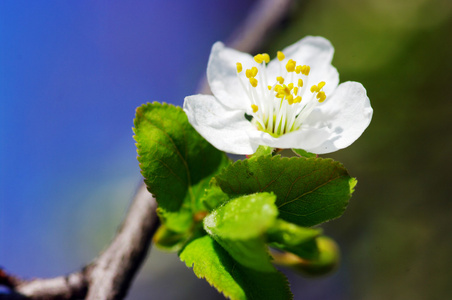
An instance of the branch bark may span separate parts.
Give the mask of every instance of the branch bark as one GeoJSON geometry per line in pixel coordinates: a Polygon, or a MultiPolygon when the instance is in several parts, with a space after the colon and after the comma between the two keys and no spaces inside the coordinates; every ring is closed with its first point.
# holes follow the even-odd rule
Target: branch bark
{"type": "MultiPolygon", "coordinates": [[[[142,264],[149,250],[152,238],[159,225],[159,220],[156,214],[157,203],[142,183],[135,196],[124,221],[116,236],[106,250],[101,253],[99,257],[81,270],[68,275],[45,279],[24,280],[0,270],[0,286],[6,286],[11,290],[12,294],[0,294],[0,300],[4,299],[13,300],[17,299],[56,300],[84,299],[91,300],[97,299],[116,300],[123,299],[126,295],[131,283],[142,264]]],[[[227,44],[241,51],[252,52],[260,48],[270,30],[276,26],[287,14],[294,0],[262,0],[257,3],[245,21],[235,32],[227,44]]],[[[205,78],[198,92],[205,93],[210,92],[205,78]]]]}
{"type": "Polygon", "coordinates": [[[34,299],[38,300],[53,299],[63,300],[74,299],[123,299],[127,292],[134,277],[148,253],[152,237],[160,224],[156,212],[157,204],[143,183],[137,192],[124,221],[115,238],[106,250],[96,259],[80,271],[68,275],[47,279],[22,280],[3,271],[0,272],[0,284],[9,287],[14,293],[10,295],[0,295],[0,299],[34,299]]]}

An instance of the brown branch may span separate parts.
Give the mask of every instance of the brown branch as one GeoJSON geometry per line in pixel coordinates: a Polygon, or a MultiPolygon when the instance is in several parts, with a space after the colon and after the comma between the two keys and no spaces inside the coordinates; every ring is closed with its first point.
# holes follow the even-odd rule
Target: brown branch
{"type": "Polygon", "coordinates": [[[111,244],[107,249],[96,261],[90,273],[90,278],[89,287],[86,300],[105,299],[123,299],[126,294],[133,279],[145,258],[150,247],[152,237],[159,225],[159,220],[156,212],[157,204],[154,198],[148,192],[144,184],[140,188],[119,233],[111,244]]]}
{"type": "Polygon", "coordinates": [[[0,271],[0,283],[15,292],[11,295],[1,295],[0,299],[59,299],[63,300],[72,299],[122,299],[126,294],[131,283],[147,254],[150,246],[152,237],[160,224],[156,212],[157,204],[155,200],[147,191],[143,183],[138,191],[130,207],[127,215],[118,233],[110,245],[97,259],[80,271],[64,276],[47,279],[22,280],[8,274],[4,271],[0,271]]]}
{"type": "Polygon", "coordinates": [[[254,8],[245,20],[243,24],[236,29],[227,43],[229,47],[231,47],[243,52],[253,52],[261,48],[263,44],[267,39],[267,37],[275,27],[277,27],[283,19],[287,16],[290,9],[293,6],[294,0],[262,0],[258,2],[254,8]]]}
{"type": "MultiPolygon", "coordinates": [[[[154,198],[148,193],[144,183],[137,192],[125,219],[115,238],[106,250],[95,260],[81,270],[68,275],[47,279],[36,279],[28,280],[20,279],[0,269],[0,286],[5,286],[12,290],[12,294],[0,295],[0,300],[5,299],[11,300],[20,299],[53,300],[86,299],[90,300],[99,299],[114,300],[124,298],[134,277],[145,258],[150,247],[152,237],[159,226],[159,222],[156,212],[157,204],[154,198]]],[[[246,20],[233,34],[228,45],[242,51],[253,52],[261,47],[268,32],[281,22],[288,12],[294,0],[260,0],[255,6],[246,20]]],[[[205,79],[203,84],[198,90],[203,93],[209,93],[209,88],[205,79]]]]}

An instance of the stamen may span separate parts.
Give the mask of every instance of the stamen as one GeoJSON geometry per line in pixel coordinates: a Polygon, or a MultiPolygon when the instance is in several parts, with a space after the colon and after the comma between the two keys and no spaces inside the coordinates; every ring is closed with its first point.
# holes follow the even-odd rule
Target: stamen
{"type": "Polygon", "coordinates": [[[258,54],[254,56],[254,60],[259,64],[261,64],[263,62],[264,58],[262,54],[258,54]]]}
{"type": "Polygon", "coordinates": [[[294,72],[296,66],[296,62],[291,59],[290,59],[286,65],[286,68],[288,72],[294,72]]]}
{"type": "Polygon", "coordinates": [[[309,76],[310,70],[310,66],[304,65],[301,67],[301,72],[302,74],[307,76],[308,74],[309,76]]]}
{"type": "Polygon", "coordinates": [[[257,74],[258,73],[258,69],[256,67],[252,67],[251,70],[252,77],[255,77],[257,74]]]}
{"type": "Polygon", "coordinates": [[[249,98],[253,116],[253,123],[261,130],[270,133],[273,137],[278,137],[282,135],[299,129],[305,120],[319,103],[326,101],[326,94],[322,89],[326,84],[323,80],[316,85],[312,85],[310,90],[313,94],[308,94],[306,90],[309,86],[304,87],[304,76],[308,76],[310,72],[310,67],[306,65],[298,65],[293,59],[289,59],[284,66],[283,62],[286,58],[282,51],[277,51],[277,58],[280,62],[279,67],[279,76],[275,77],[269,83],[266,70],[267,65],[270,61],[270,56],[266,53],[258,54],[254,56],[254,61],[259,64],[244,71],[242,63],[236,62],[237,76],[242,86],[249,98]],[[308,97],[302,103],[302,96],[308,97]],[[245,80],[245,75],[249,82],[249,86],[245,80]],[[257,87],[259,82],[261,82],[260,87],[257,87]]]}
{"type": "Polygon", "coordinates": [[[295,72],[297,73],[295,74],[300,74],[301,70],[302,70],[302,66],[301,65],[297,65],[299,66],[296,66],[295,72]]]}
{"type": "Polygon", "coordinates": [[[325,101],[326,97],[325,92],[322,91],[318,93],[316,97],[318,99],[319,103],[321,103],[325,101]]]}
{"type": "Polygon", "coordinates": [[[256,87],[258,84],[258,80],[253,77],[251,77],[250,79],[249,77],[250,84],[254,87],[256,87]]]}
{"type": "Polygon", "coordinates": [[[236,63],[237,68],[237,72],[240,73],[241,73],[243,68],[242,69],[242,64],[239,62],[236,63]]]}

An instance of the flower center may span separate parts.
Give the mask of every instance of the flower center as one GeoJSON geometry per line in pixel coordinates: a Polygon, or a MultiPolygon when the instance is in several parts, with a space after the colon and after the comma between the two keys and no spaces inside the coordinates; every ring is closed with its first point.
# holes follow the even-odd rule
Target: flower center
{"type": "Polygon", "coordinates": [[[308,91],[305,84],[309,82],[310,65],[299,65],[292,59],[286,60],[285,55],[279,50],[276,55],[279,62],[279,70],[277,78],[268,78],[266,65],[269,63],[270,59],[269,55],[265,53],[254,56],[254,60],[258,65],[245,70],[245,76],[243,76],[243,66],[239,61],[237,64],[237,74],[241,83],[242,87],[245,91],[251,103],[252,115],[252,123],[256,125],[259,130],[266,132],[275,137],[300,129],[304,121],[318,104],[326,100],[326,93],[322,90],[325,85],[323,80],[316,85],[312,85],[308,91]]]}

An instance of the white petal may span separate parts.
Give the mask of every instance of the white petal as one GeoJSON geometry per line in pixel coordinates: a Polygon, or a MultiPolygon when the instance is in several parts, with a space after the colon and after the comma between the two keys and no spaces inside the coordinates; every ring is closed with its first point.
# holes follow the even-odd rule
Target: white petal
{"type": "Polygon", "coordinates": [[[368,126],[371,120],[373,112],[369,99],[366,94],[365,88],[359,82],[346,82],[339,85],[333,95],[327,98],[324,103],[319,105],[310,115],[304,123],[317,128],[325,128],[325,125],[330,131],[330,137],[320,145],[308,151],[320,154],[333,152],[351,145],[354,141],[360,137],[363,132],[368,126]]]}
{"type": "Polygon", "coordinates": [[[251,104],[237,76],[237,70],[236,63],[239,62],[243,65],[243,73],[248,68],[250,68],[255,65],[254,61],[251,55],[226,47],[220,42],[218,42],[213,45],[209,59],[207,70],[207,77],[212,93],[227,107],[238,109],[248,110],[251,104]]]}
{"type": "MultiPolygon", "coordinates": [[[[336,68],[331,65],[334,52],[334,48],[328,40],[322,37],[307,36],[294,44],[282,50],[286,58],[283,62],[283,69],[285,72],[285,65],[289,59],[293,59],[299,65],[309,65],[311,69],[308,79],[308,82],[304,83],[309,87],[315,84],[316,85],[321,81],[325,81],[326,83],[324,90],[327,95],[331,95],[339,83],[339,75],[336,68]]],[[[269,63],[268,68],[269,76],[272,78],[279,75],[280,63],[277,59],[275,59],[269,63]]]]}
{"type": "Polygon", "coordinates": [[[269,134],[261,131],[248,131],[252,142],[260,145],[264,145],[276,148],[280,148],[287,149],[287,148],[302,149],[312,152],[311,149],[315,149],[319,146],[330,136],[330,131],[326,128],[310,128],[308,129],[295,131],[281,136],[277,138],[273,137],[269,134]]]}
{"type": "Polygon", "coordinates": [[[234,110],[222,105],[215,97],[208,95],[194,95],[185,98],[183,108],[188,117],[189,122],[205,139],[218,149],[229,153],[238,154],[253,154],[259,145],[251,143],[246,131],[258,131],[249,121],[245,119],[244,112],[239,110],[234,110]]]}
{"type": "Polygon", "coordinates": [[[334,48],[328,40],[322,37],[308,36],[291,45],[282,50],[286,57],[287,58],[295,60],[299,64],[305,64],[320,65],[325,63],[330,64],[332,60],[334,52],[334,48]]]}

